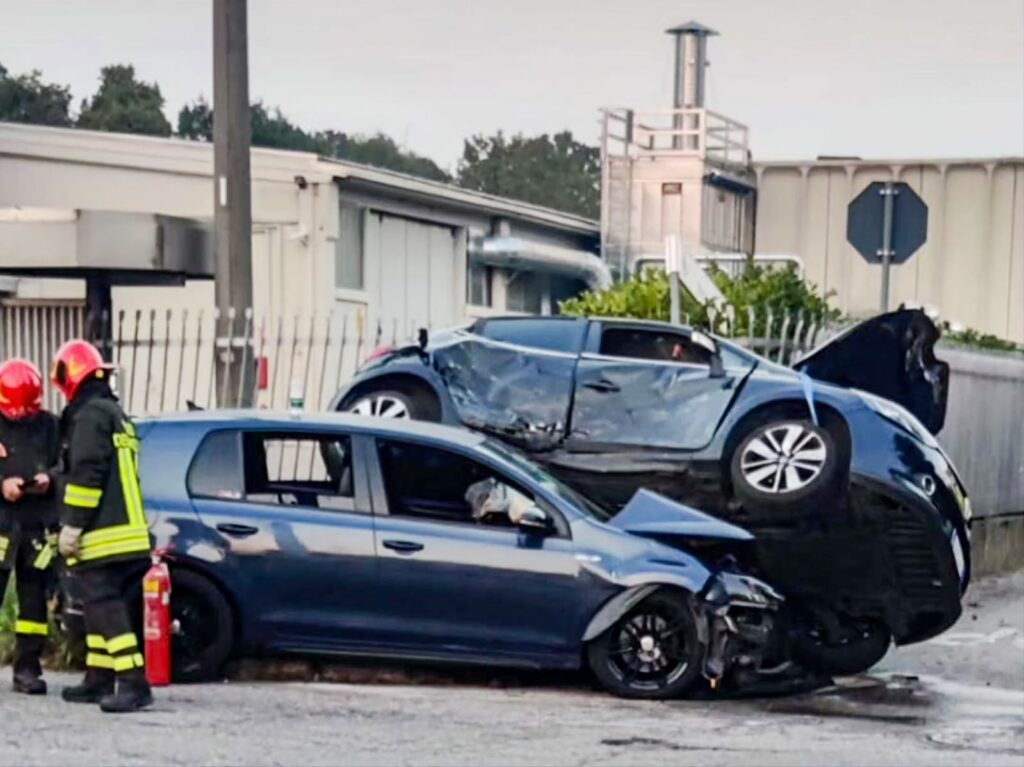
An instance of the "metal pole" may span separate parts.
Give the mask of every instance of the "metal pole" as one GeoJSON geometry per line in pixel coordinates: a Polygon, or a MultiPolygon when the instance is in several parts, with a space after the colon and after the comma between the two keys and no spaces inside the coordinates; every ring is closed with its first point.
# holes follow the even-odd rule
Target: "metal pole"
{"type": "Polygon", "coordinates": [[[675,270],[668,273],[670,300],[670,322],[676,325],[680,324],[681,320],[680,316],[681,312],[680,301],[680,281],[678,273],[675,270]]]}
{"type": "Polygon", "coordinates": [[[883,195],[882,245],[878,254],[881,259],[882,268],[881,295],[880,303],[882,312],[887,312],[889,304],[889,290],[891,263],[893,254],[892,245],[893,222],[894,216],[894,200],[896,192],[893,182],[886,182],[884,187],[879,193],[883,195]]]}
{"type": "Polygon", "coordinates": [[[680,249],[680,243],[677,235],[668,235],[665,239],[665,266],[668,282],[670,302],[670,322],[676,325],[680,324],[681,307],[679,271],[681,266],[680,249]]]}
{"type": "MultiPolygon", "coordinates": [[[[239,333],[235,325],[252,305],[250,146],[250,123],[247,48],[247,0],[213,0],[213,54],[215,242],[215,283],[217,307],[220,311],[214,338],[231,338],[239,333]]],[[[252,376],[231,346],[222,349],[223,364],[215,367],[224,378],[220,391],[244,391],[242,405],[248,405],[252,394],[252,376]]]]}

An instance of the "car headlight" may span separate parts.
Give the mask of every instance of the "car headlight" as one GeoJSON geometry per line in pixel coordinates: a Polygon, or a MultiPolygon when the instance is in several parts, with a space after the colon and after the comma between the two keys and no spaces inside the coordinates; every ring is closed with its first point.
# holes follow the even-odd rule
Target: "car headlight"
{"type": "Polygon", "coordinates": [[[894,423],[930,447],[937,448],[938,444],[935,438],[914,415],[902,406],[890,400],[860,390],[854,389],[856,393],[868,407],[882,417],[894,423]]]}

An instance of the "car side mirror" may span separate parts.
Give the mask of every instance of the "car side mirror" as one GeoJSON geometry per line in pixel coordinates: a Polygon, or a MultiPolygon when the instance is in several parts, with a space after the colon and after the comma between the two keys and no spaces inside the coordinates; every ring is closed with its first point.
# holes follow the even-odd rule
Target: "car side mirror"
{"type": "Polygon", "coordinates": [[[552,519],[546,512],[536,505],[530,505],[520,511],[515,522],[517,527],[527,533],[542,534],[548,534],[554,527],[552,519]]]}
{"type": "Polygon", "coordinates": [[[708,377],[715,378],[720,378],[725,377],[725,370],[718,343],[712,336],[698,330],[691,331],[691,342],[703,348],[711,353],[709,361],[710,372],[708,377]]]}

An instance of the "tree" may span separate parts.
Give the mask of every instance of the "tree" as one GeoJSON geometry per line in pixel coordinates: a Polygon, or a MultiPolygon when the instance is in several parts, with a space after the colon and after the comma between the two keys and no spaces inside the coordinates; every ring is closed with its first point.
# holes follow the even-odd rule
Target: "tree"
{"type": "Polygon", "coordinates": [[[345,133],[328,130],[317,133],[315,137],[318,152],[325,156],[355,162],[405,173],[441,182],[450,182],[452,177],[431,160],[402,148],[390,137],[382,133],[378,133],[372,136],[351,136],[345,133]]]}
{"type": "MultiPolygon", "coordinates": [[[[352,136],[332,129],[311,134],[294,124],[277,108],[266,107],[261,101],[251,105],[251,142],[256,146],[314,152],[327,157],[353,161],[439,181],[451,181],[450,176],[429,159],[403,149],[392,138],[380,133],[370,137],[352,136]]],[[[178,117],[178,134],[186,138],[211,141],[213,131],[213,113],[208,101],[201,97],[180,110],[178,117]]]]}
{"type": "Polygon", "coordinates": [[[0,65],[0,121],[8,121],[53,126],[66,127],[71,125],[69,110],[71,95],[68,87],[42,82],[39,70],[17,76],[9,76],[7,69],[0,65]]]}
{"type": "Polygon", "coordinates": [[[80,128],[117,132],[164,136],[171,136],[171,127],[163,112],[164,100],[158,85],[136,80],[134,67],[129,65],[113,65],[102,68],[99,89],[91,100],[83,100],[77,124],[80,128]]]}
{"type": "Polygon", "coordinates": [[[177,135],[183,138],[204,141],[212,141],[213,127],[213,115],[211,106],[202,95],[193,103],[184,105],[179,112],[177,120],[177,135]]]}
{"type": "Polygon", "coordinates": [[[543,134],[532,138],[518,134],[508,139],[502,131],[491,137],[476,135],[464,142],[463,156],[457,172],[458,183],[465,188],[521,200],[592,218],[599,216],[600,192],[600,150],[575,141],[571,132],[564,131],[553,135],[543,134]]]}

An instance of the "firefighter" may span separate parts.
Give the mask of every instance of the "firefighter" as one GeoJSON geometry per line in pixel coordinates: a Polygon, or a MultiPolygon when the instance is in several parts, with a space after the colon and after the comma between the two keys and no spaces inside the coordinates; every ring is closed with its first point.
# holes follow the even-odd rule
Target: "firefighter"
{"type": "Polygon", "coordinates": [[[55,553],[52,533],[56,526],[56,508],[50,488],[52,472],[59,454],[58,420],[41,408],[42,378],[37,368],[27,360],[13,359],[0,364],[0,476],[2,480],[0,507],[0,560],[1,602],[9,573],[14,570],[18,603],[12,689],[20,693],[41,695],[47,692],[40,661],[48,633],[47,592],[55,553]]]}
{"type": "Polygon", "coordinates": [[[123,412],[109,385],[111,367],[105,364],[98,350],[86,341],[72,339],[58,350],[51,372],[52,383],[69,401],[61,417],[61,438],[64,446],[59,549],[68,567],[69,596],[82,603],[86,632],[86,674],[81,684],[61,691],[65,702],[98,703],[105,712],[130,712],[152,704],[152,695],[144,673],[144,661],[123,596],[150,556],[150,539],[142,505],[137,468],[138,442],[133,424],[123,412]]]}

